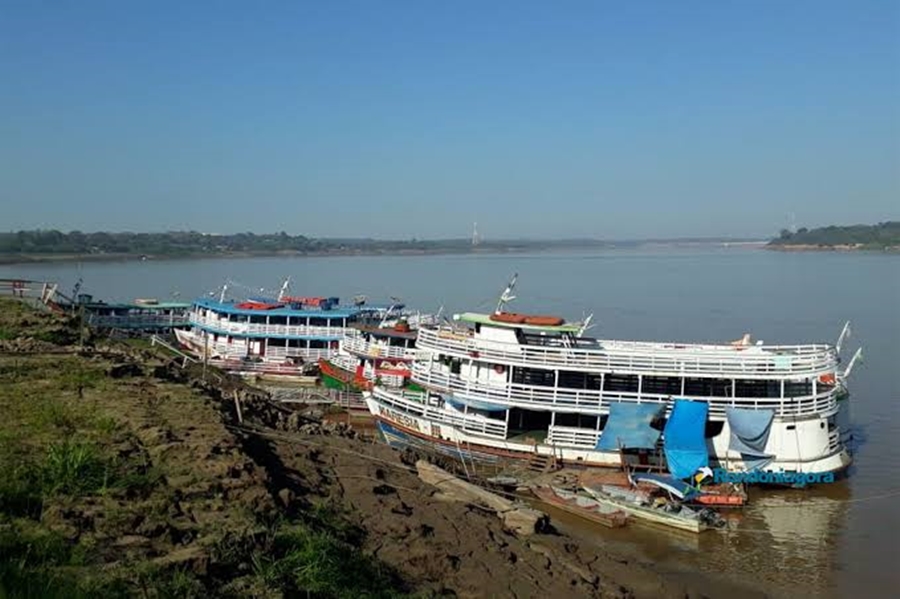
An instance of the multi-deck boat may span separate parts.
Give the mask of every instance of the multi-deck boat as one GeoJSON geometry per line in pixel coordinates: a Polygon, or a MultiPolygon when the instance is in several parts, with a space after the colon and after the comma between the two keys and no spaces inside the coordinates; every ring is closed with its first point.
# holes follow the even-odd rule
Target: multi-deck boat
{"type": "Polygon", "coordinates": [[[776,472],[829,473],[845,469],[851,461],[836,419],[845,382],[836,348],[826,344],[768,346],[743,340],[730,344],[689,344],[604,340],[587,337],[585,323],[566,323],[561,318],[516,314],[505,311],[515,279],[504,292],[493,314],[459,313],[449,325],[423,327],[418,334],[416,355],[411,368],[411,380],[425,389],[421,393],[375,386],[365,399],[387,440],[393,444],[420,444],[471,460],[532,459],[535,454],[550,456],[563,463],[590,466],[662,466],[686,479],[696,467],[711,466],[736,471],[757,469],[776,472]]]}
{"type": "Polygon", "coordinates": [[[426,324],[436,324],[435,316],[416,314],[391,318],[394,310],[390,310],[383,321],[377,325],[355,324],[347,329],[339,344],[338,351],[329,359],[323,358],[319,360],[321,376],[325,385],[334,388],[359,391],[370,389],[376,384],[397,388],[422,389],[410,383],[410,366],[415,356],[415,345],[419,327],[426,324]]]}
{"type": "MultiPolygon", "coordinates": [[[[301,377],[315,370],[318,359],[329,359],[337,353],[339,344],[352,327],[376,324],[383,320],[389,308],[369,305],[361,298],[350,305],[341,305],[338,297],[298,297],[288,295],[286,282],[276,299],[252,298],[238,302],[226,300],[224,288],[218,300],[205,298],[194,301],[188,314],[189,328],[176,331],[176,337],[182,346],[225,370],[241,374],[287,378],[301,377]]],[[[402,307],[392,306],[390,310],[402,313],[402,307]]]]}

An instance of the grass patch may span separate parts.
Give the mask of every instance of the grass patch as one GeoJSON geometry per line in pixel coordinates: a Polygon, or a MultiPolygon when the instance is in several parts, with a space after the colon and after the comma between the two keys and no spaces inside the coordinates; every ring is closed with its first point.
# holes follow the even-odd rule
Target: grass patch
{"type": "Polygon", "coordinates": [[[314,529],[304,524],[281,525],[266,550],[254,552],[251,559],[254,575],[259,583],[267,587],[282,589],[286,594],[305,593],[323,597],[350,598],[364,597],[381,598],[404,597],[399,578],[394,572],[379,562],[364,554],[357,548],[327,531],[314,529]]]}
{"type": "Polygon", "coordinates": [[[76,496],[97,493],[106,488],[110,480],[111,470],[110,464],[101,457],[95,445],[86,441],[70,438],[61,442],[51,444],[47,451],[42,470],[42,483],[43,491],[48,494],[66,494],[76,496]]]}

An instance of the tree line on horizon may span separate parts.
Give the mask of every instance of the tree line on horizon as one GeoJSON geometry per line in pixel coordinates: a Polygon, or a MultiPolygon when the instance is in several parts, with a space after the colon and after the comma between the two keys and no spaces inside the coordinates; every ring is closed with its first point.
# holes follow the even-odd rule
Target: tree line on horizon
{"type": "Polygon", "coordinates": [[[894,247],[900,247],[900,221],[887,221],[871,225],[831,226],[809,229],[804,227],[792,232],[786,229],[782,229],[778,238],[771,241],[769,245],[778,246],[805,245],[822,246],[858,246],[865,249],[882,249],[894,247]]]}
{"type": "MultiPolygon", "coordinates": [[[[241,233],[233,234],[211,234],[192,231],[175,231],[158,233],[106,232],[85,233],[80,231],[63,232],[56,230],[23,230],[14,232],[0,232],[0,255],[39,255],[62,254],[80,255],[105,254],[163,256],[245,253],[393,252],[398,251],[471,251],[474,247],[469,239],[423,240],[331,239],[319,239],[282,232],[270,234],[241,233]]],[[[478,248],[537,249],[548,247],[565,247],[606,244],[596,240],[569,240],[547,241],[523,240],[481,241],[478,248]]]]}

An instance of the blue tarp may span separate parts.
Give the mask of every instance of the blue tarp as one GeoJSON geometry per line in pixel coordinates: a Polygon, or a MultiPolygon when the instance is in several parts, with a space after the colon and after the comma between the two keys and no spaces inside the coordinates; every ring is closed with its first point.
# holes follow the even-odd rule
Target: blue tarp
{"type": "Polygon", "coordinates": [[[491,412],[497,412],[509,410],[509,406],[505,405],[495,404],[479,400],[450,395],[447,395],[443,398],[458,409],[462,410],[467,406],[470,408],[482,411],[491,412]]]}
{"type": "Polygon", "coordinates": [[[661,412],[662,406],[658,404],[638,404],[622,402],[610,403],[609,417],[598,442],[596,446],[598,450],[614,451],[623,448],[641,448],[652,449],[656,444],[661,432],[649,426],[654,418],[661,412]]]}
{"type": "Polygon", "coordinates": [[[683,479],[690,477],[696,473],[701,467],[708,466],[708,455],[705,438],[705,427],[708,410],[708,404],[704,402],[681,399],[677,399],[664,429],[664,449],[669,470],[676,478],[683,479]]]}
{"type": "Polygon", "coordinates": [[[653,484],[670,492],[678,498],[688,500],[699,494],[698,490],[685,482],[672,476],[656,474],[633,474],[632,479],[635,483],[642,482],[653,484]]]}
{"type": "Polygon", "coordinates": [[[774,410],[768,409],[758,409],[726,408],[726,414],[731,432],[729,449],[740,452],[747,470],[763,468],[773,460],[775,457],[764,452],[771,428],[774,416],[774,410]]]}

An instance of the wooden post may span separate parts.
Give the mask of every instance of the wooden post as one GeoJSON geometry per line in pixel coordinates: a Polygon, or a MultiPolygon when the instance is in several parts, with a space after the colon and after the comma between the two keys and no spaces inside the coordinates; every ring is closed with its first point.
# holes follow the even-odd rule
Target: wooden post
{"type": "Polygon", "coordinates": [[[240,401],[238,395],[238,391],[234,389],[233,394],[236,411],[239,423],[241,424],[243,423],[241,407],[240,406],[240,401]]]}

